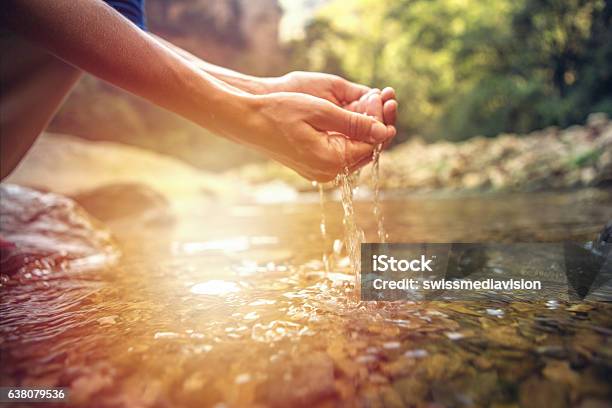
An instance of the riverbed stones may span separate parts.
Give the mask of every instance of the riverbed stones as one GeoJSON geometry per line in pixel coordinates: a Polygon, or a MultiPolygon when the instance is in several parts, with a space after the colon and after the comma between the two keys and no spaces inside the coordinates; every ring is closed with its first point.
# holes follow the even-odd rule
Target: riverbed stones
{"type": "Polygon", "coordinates": [[[279,364],[272,368],[272,372],[269,381],[257,390],[262,395],[264,400],[273,407],[308,407],[326,398],[334,396],[336,392],[334,378],[334,366],[332,361],[324,352],[313,352],[304,359],[287,365],[279,364]]]}

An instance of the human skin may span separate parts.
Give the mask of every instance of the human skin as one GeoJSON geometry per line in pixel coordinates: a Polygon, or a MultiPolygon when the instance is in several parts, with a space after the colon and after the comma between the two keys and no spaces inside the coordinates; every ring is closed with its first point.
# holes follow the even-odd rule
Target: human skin
{"type": "MultiPolygon", "coordinates": [[[[324,73],[296,71],[277,77],[262,78],[241,73],[206,62],[160,37],[152,34],[153,37],[201,69],[221,80],[237,88],[253,94],[261,95],[276,92],[291,92],[304,93],[328,100],[337,105],[354,112],[367,113],[368,109],[368,98],[365,96],[374,93],[380,95],[382,103],[382,112],[379,119],[388,125],[395,125],[397,106],[394,89],[388,87],[382,90],[372,89],[364,85],[354,83],[339,76],[324,73]]],[[[376,101],[369,99],[370,109],[378,109],[375,105],[376,101]]]]}
{"type": "MultiPolygon", "coordinates": [[[[137,27],[99,0],[5,0],[1,7],[0,23],[4,26],[44,49],[63,61],[174,112],[224,137],[253,147],[295,170],[306,178],[319,181],[329,181],[344,169],[354,170],[368,161],[375,144],[388,142],[395,134],[395,128],[376,119],[374,115],[367,116],[343,108],[332,100],[297,92],[276,92],[276,88],[270,87],[267,93],[254,94],[210,74],[137,27]]],[[[360,98],[370,91],[362,87],[360,98]]],[[[365,114],[373,100],[365,102],[365,114]]],[[[355,101],[337,101],[349,105],[355,101]]],[[[376,102],[383,106],[382,99],[376,102]]]]}

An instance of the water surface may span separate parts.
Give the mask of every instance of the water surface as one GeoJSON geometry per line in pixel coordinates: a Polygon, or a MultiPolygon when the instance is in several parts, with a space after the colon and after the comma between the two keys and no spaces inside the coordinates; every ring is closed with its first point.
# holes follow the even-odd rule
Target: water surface
{"type": "MultiPolygon", "coordinates": [[[[327,274],[320,258],[334,240],[343,238],[342,206],[330,198],[325,205],[327,241],[321,238],[318,192],[300,198],[300,203],[229,205],[225,203],[185,206],[174,226],[148,227],[136,224],[116,231],[125,255],[116,269],[84,273],[33,273],[4,279],[2,286],[0,337],[2,385],[71,387],[71,405],[108,407],[293,406],[460,406],[576,406],[612,402],[610,379],[612,367],[612,306],[602,302],[570,303],[554,298],[539,302],[513,302],[500,299],[478,302],[355,302],[350,266],[343,251],[331,259],[331,270],[327,274]]],[[[584,190],[576,192],[457,197],[412,197],[400,194],[385,197],[381,205],[389,242],[552,242],[593,239],[612,214],[612,191],[584,190]]],[[[377,224],[369,200],[355,202],[356,219],[370,241],[377,241],[377,224]]]]}

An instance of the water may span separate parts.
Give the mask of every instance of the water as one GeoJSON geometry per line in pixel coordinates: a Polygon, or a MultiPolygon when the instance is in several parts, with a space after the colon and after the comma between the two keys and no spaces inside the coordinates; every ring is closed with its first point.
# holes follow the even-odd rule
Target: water
{"type": "Polygon", "coordinates": [[[380,170],[379,172],[380,165],[379,161],[383,147],[382,143],[375,146],[373,151],[372,170],[372,184],[374,193],[373,198],[373,213],[377,223],[377,234],[379,243],[385,243],[387,239],[387,234],[384,227],[384,217],[381,206],[380,177],[380,170]]]}
{"type": "MultiPolygon", "coordinates": [[[[530,303],[497,298],[481,302],[360,303],[352,301],[354,286],[352,266],[338,260],[327,274],[321,258],[320,204],[316,193],[296,203],[261,205],[202,202],[184,209],[174,227],[122,226],[117,233],[124,255],[117,267],[108,270],[41,273],[2,278],[0,302],[0,385],[66,386],[71,388],[73,406],[123,407],[280,406],[389,406],[437,404],[443,406],[531,406],[578,406],[586,401],[608,405],[612,398],[609,377],[612,366],[612,306],[599,302],[570,304],[559,298],[530,303]]],[[[397,242],[505,242],[590,240],[612,216],[612,191],[585,190],[576,192],[460,197],[415,197],[387,194],[380,204],[385,213],[387,233],[397,242]]],[[[369,198],[354,201],[349,208],[336,201],[326,202],[326,234],[329,242],[344,237],[344,213],[352,214],[368,236],[376,236],[378,227],[369,198]]],[[[350,198],[350,180],[345,180],[343,195],[350,198]]]]}
{"type": "Polygon", "coordinates": [[[321,216],[319,226],[323,248],[322,253],[323,251],[322,259],[325,272],[328,273],[330,272],[330,259],[328,251],[329,245],[327,234],[326,222],[325,209],[325,193],[323,184],[315,182],[313,182],[313,185],[318,188],[321,216]]]}
{"type": "Polygon", "coordinates": [[[355,286],[358,287],[358,283],[360,279],[360,244],[365,241],[365,235],[363,231],[359,226],[356,219],[353,202],[353,190],[356,176],[350,173],[346,167],[345,171],[337,176],[335,181],[341,192],[341,201],[343,210],[344,240],[349,259],[352,272],[355,279],[355,286]]]}

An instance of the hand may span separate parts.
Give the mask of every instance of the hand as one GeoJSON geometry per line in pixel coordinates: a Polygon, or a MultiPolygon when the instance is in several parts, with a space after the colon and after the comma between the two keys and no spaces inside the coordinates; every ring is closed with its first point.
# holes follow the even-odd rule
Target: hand
{"type": "Polygon", "coordinates": [[[395,96],[395,91],[390,87],[386,87],[381,91],[377,89],[372,89],[360,97],[360,99],[349,104],[345,108],[351,111],[368,115],[374,117],[387,125],[395,126],[398,105],[395,96]]]}
{"type": "Polygon", "coordinates": [[[248,121],[246,132],[250,132],[253,137],[252,143],[278,161],[292,168],[306,178],[323,182],[330,181],[347,167],[351,172],[368,163],[372,157],[373,145],[388,142],[395,134],[395,129],[391,126],[387,126],[371,117],[343,109],[326,100],[301,93],[282,92],[256,97],[256,107],[252,122],[248,121]]]}
{"type": "Polygon", "coordinates": [[[337,105],[359,113],[366,113],[366,104],[380,104],[382,109],[379,118],[387,125],[395,125],[397,106],[394,89],[387,87],[382,91],[348,81],[340,76],[322,73],[295,71],[278,78],[267,79],[267,87],[269,92],[297,92],[312,95],[329,101],[337,105]],[[380,99],[369,102],[364,99],[370,98],[372,94],[378,94],[380,99]]]}

